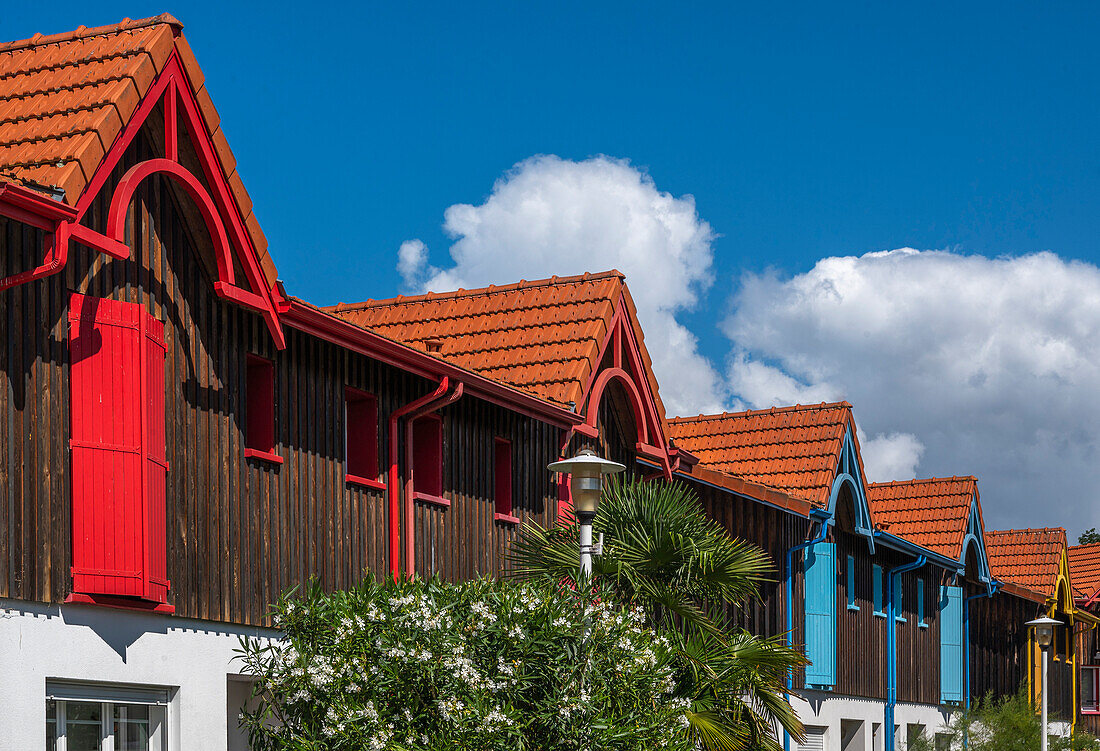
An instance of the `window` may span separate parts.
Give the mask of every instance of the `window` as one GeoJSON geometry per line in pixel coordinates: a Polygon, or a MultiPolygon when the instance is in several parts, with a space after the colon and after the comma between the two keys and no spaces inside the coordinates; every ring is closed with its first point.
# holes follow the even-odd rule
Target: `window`
{"type": "Polygon", "coordinates": [[[837,634],[836,621],[838,602],[837,584],[838,572],[835,543],[819,542],[806,549],[804,560],[804,628],[805,654],[810,663],[805,670],[805,682],[807,686],[827,687],[836,686],[837,666],[837,634]]]}
{"type": "Polygon", "coordinates": [[[1095,714],[1100,714],[1100,666],[1083,666],[1080,670],[1079,692],[1080,698],[1080,709],[1082,713],[1095,714]]]}
{"type": "Polygon", "coordinates": [[[872,567],[873,581],[872,580],[873,589],[872,593],[873,603],[873,614],[878,617],[886,618],[886,614],[884,610],[885,602],[883,590],[883,568],[875,563],[872,567]]]}
{"type": "Polygon", "coordinates": [[[69,601],[117,604],[146,607],[168,613],[173,609],[166,604],[169,583],[167,578],[165,504],[168,465],[165,450],[165,350],[162,323],[137,304],[73,295],[70,301],[69,325],[72,506],[72,590],[69,601]]]}
{"type": "Polygon", "coordinates": [[[245,448],[245,456],[280,464],[284,459],[275,453],[274,372],[274,363],[270,360],[249,353],[246,360],[245,448]]]}
{"type": "Polygon", "coordinates": [[[925,583],[923,579],[917,579],[917,609],[918,627],[923,628],[928,628],[925,618],[925,583]]]}
{"type": "Polygon", "coordinates": [[[494,493],[495,509],[494,520],[507,523],[516,524],[520,521],[513,513],[513,505],[512,496],[513,488],[512,465],[512,445],[510,441],[497,437],[494,441],[494,493]]]}
{"type": "Polygon", "coordinates": [[[379,480],[377,399],[369,393],[348,387],[345,391],[345,433],[346,479],[348,483],[378,489],[385,489],[385,484],[379,480]]]}
{"type": "Polygon", "coordinates": [[[423,501],[440,505],[450,505],[442,496],[442,419],[437,415],[425,415],[416,420],[413,427],[413,476],[414,498],[423,501]]]}
{"type": "Polygon", "coordinates": [[[847,577],[846,581],[847,595],[847,609],[850,611],[859,611],[859,607],[856,603],[856,591],[855,560],[853,555],[847,555],[847,577]]]}
{"type": "Polygon", "coordinates": [[[903,614],[903,594],[904,582],[902,576],[898,575],[893,575],[893,591],[892,589],[894,617],[897,622],[907,622],[903,614]]]}
{"type": "Polygon", "coordinates": [[[167,744],[166,712],[168,692],[151,689],[120,689],[105,687],[59,684],[48,681],[46,705],[46,751],[99,751],[106,748],[115,751],[164,751],[167,744]]]}
{"type": "Polygon", "coordinates": [[[906,727],[906,749],[915,748],[919,744],[926,745],[929,740],[926,733],[926,727],[922,724],[909,723],[906,727]]]}

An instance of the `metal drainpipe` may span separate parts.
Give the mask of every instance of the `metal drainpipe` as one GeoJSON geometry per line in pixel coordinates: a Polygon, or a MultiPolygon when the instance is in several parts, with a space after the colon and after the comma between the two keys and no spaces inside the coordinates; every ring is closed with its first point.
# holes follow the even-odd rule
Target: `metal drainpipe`
{"type": "Polygon", "coordinates": [[[406,433],[406,479],[402,496],[405,537],[405,572],[407,577],[411,578],[416,574],[415,553],[415,526],[414,475],[413,426],[417,418],[452,404],[462,396],[464,389],[463,382],[458,382],[450,394],[435,400],[409,413],[406,417],[405,425],[406,433]]]}
{"type": "Polygon", "coordinates": [[[896,615],[894,609],[894,589],[896,578],[904,573],[921,568],[926,562],[926,557],[922,555],[913,562],[887,571],[887,622],[888,634],[887,645],[888,649],[887,664],[888,671],[887,700],[884,721],[884,751],[893,751],[895,747],[894,724],[894,712],[897,699],[897,672],[896,615]]]}
{"type": "MultiPolygon", "coordinates": [[[[788,647],[793,647],[793,556],[806,548],[823,541],[827,534],[830,516],[826,514],[820,518],[820,528],[816,537],[798,544],[787,550],[785,560],[786,618],[786,641],[788,647]]],[[[789,675],[787,679],[787,690],[785,697],[789,704],[790,694],[793,689],[793,675],[789,675]]],[[[791,745],[790,734],[784,729],[784,751],[790,751],[791,745]]]]}
{"type": "MultiPolygon", "coordinates": [[[[972,600],[991,597],[999,591],[1002,582],[994,581],[987,591],[982,593],[965,598],[963,610],[964,630],[964,665],[965,677],[964,709],[969,710],[971,702],[970,669],[969,648],[969,604],[972,600]]],[[[964,746],[966,740],[964,737],[964,746]]]]}
{"type": "Polygon", "coordinates": [[[391,572],[395,580],[399,579],[401,574],[400,557],[400,518],[401,514],[398,496],[400,482],[398,460],[398,420],[405,415],[418,409],[443,396],[449,388],[449,377],[442,376],[435,391],[401,407],[392,413],[389,418],[388,454],[390,463],[389,472],[389,482],[387,490],[389,519],[389,551],[391,572]]]}

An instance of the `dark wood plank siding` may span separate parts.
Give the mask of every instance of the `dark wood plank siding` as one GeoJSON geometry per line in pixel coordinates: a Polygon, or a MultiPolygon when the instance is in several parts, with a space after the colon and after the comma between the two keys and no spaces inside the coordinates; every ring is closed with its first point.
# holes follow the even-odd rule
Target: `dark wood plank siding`
{"type": "MultiPolygon", "coordinates": [[[[190,207],[164,178],[154,177],[140,187],[127,228],[134,254],[122,262],[74,245],[64,273],[0,293],[0,325],[7,334],[0,353],[0,597],[61,602],[70,589],[67,308],[71,291],[142,304],[166,323],[166,439],[169,464],[167,512],[169,599],[180,616],[263,624],[269,603],[284,591],[315,576],[325,588],[349,587],[370,574],[388,572],[385,492],[344,483],[344,388],[348,385],[377,395],[379,411],[379,466],[387,467],[386,419],[398,407],[431,391],[436,384],[290,329],[285,352],[277,352],[260,316],[223,302],[213,292],[210,242],[190,207]],[[284,459],[282,466],[243,457],[246,353],[259,354],[276,362],[276,450],[284,459]]],[[[468,396],[446,410],[445,488],[453,506],[443,512],[418,507],[420,571],[454,579],[503,570],[503,550],[516,529],[493,523],[491,444],[495,435],[512,438],[516,450],[515,505],[520,518],[551,525],[556,519],[556,491],[544,466],[558,456],[559,429],[468,396]]],[[[4,275],[35,266],[41,259],[43,237],[39,232],[0,218],[0,270],[4,275]]],[[[149,142],[140,138],[114,175],[116,181],[129,166],[152,155],[149,142]]],[[[106,199],[99,199],[88,224],[102,230],[106,199]]]]}
{"type": "MultiPolygon", "coordinates": [[[[971,693],[974,698],[989,696],[998,699],[1013,695],[1026,684],[1029,672],[1026,622],[1038,616],[1039,604],[1008,594],[1002,593],[990,598],[980,598],[969,601],[970,661],[971,693]]],[[[977,586],[967,585],[967,596],[979,594],[981,590],[977,586]]]]}

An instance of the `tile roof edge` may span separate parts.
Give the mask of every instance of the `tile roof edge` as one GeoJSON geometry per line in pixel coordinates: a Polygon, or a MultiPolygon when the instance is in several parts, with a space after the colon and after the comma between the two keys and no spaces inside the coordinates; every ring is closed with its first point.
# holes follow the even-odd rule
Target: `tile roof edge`
{"type": "Polygon", "coordinates": [[[164,13],[156,16],[134,20],[127,18],[116,24],[90,28],[82,26],[75,30],[51,35],[43,35],[39,33],[28,39],[0,43],[0,53],[9,52],[49,44],[53,44],[99,36],[108,35],[155,25],[166,24],[175,28],[177,34],[183,28],[183,24],[170,13],[164,13]]]}
{"type": "Polygon", "coordinates": [[[823,402],[815,404],[798,404],[779,407],[772,407],[764,409],[752,409],[733,412],[725,412],[718,414],[703,414],[692,416],[679,416],[667,418],[670,423],[676,422],[680,423],[697,422],[745,417],[797,411],[822,411],[830,409],[852,409],[852,404],[846,400],[836,402],[823,402]]]}
{"type": "Polygon", "coordinates": [[[964,483],[977,482],[977,478],[973,476],[954,476],[950,477],[940,477],[918,478],[907,480],[896,480],[885,482],[867,482],[868,488],[873,488],[922,484],[928,484],[936,482],[960,482],[964,483]]]}
{"type": "Polygon", "coordinates": [[[986,535],[1022,534],[1055,533],[1061,533],[1064,537],[1066,534],[1065,528],[1061,527],[1046,527],[1042,528],[1036,528],[1014,529],[986,531],[986,535]]]}
{"type": "Polygon", "coordinates": [[[596,281],[614,278],[625,281],[625,275],[616,268],[600,272],[587,272],[583,274],[570,276],[556,276],[535,280],[524,280],[504,285],[491,285],[469,289],[462,288],[443,292],[430,292],[417,295],[400,295],[396,297],[352,303],[341,303],[331,306],[319,306],[322,311],[333,313],[404,304],[487,295],[545,286],[596,281]]]}
{"type": "Polygon", "coordinates": [[[1096,542],[1092,543],[1080,543],[1073,545],[1067,545],[1067,550],[1077,550],[1094,549],[1092,548],[1100,549],[1100,542],[1096,542]]]}
{"type": "Polygon", "coordinates": [[[786,510],[807,518],[811,510],[816,507],[813,502],[761,484],[755,483],[719,470],[710,469],[697,465],[689,471],[676,471],[677,475],[684,479],[693,479],[786,510]]]}
{"type": "Polygon", "coordinates": [[[416,356],[426,358],[463,374],[468,375],[471,379],[488,382],[517,396],[543,403],[549,407],[569,413],[574,416],[571,422],[577,423],[581,421],[576,412],[571,412],[568,406],[551,399],[538,395],[491,377],[483,375],[429,352],[412,347],[405,343],[386,336],[374,330],[351,323],[335,315],[330,311],[294,296],[287,296],[288,304],[300,306],[341,324],[375,337],[416,356]]]}

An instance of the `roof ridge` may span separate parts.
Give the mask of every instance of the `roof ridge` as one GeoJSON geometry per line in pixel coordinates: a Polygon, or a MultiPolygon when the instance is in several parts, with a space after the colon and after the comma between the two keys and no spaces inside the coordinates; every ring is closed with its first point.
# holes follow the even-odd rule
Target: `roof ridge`
{"type": "Polygon", "coordinates": [[[59,43],[78,40],[96,36],[102,36],[162,24],[172,25],[178,32],[183,29],[183,24],[170,13],[163,13],[156,16],[133,20],[125,17],[120,23],[90,28],[81,25],[76,30],[54,34],[49,36],[36,33],[32,38],[0,43],[0,53],[10,52],[42,45],[59,43]]]}
{"type": "Polygon", "coordinates": [[[906,485],[911,485],[938,482],[977,482],[977,478],[971,475],[969,476],[934,477],[924,478],[916,478],[908,480],[896,480],[884,482],[869,482],[867,487],[880,487],[906,485]]]}
{"type": "Polygon", "coordinates": [[[720,414],[701,414],[693,416],[679,416],[667,418],[669,422],[694,422],[735,418],[773,413],[779,413],[797,411],[822,411],[828,409],[852,409],[852,405],[848,400],[833,402],[823,402],[816,404],[798,404],[779,407],[772,407],[764,409],[752,409],[733,412],[724,412],[720,414]]]}
{"type": "Polygon", "coordinates": [[[1029,528],[1019,529],[997,530],[993,530],[986,533],[987,535],[1035,533],[1049,533],[1053,532],[1066,534],[1065,527],[1043,527],[1041,528],[1029,528]]]}
{"type": "Polygon", "coordinates": [[[614,268],[600,272],[587,272],[583,274],[563,277],[555,275],[548,278],[533,280],[523,280],[505,285],[491,285],[469,289],[460,288],[456,290],[441,292],[431,292],[410,296],[399,295],[395,297],[376,300],[372,299],[355,303],[339,303],[334,306],[324,306],[320,309],[329,312],[342,312],[373,307],[379,307],[465,297],[481,296],[537,287],[595,281],[617,277],[624,281],[626,275],[614,268]]]}

